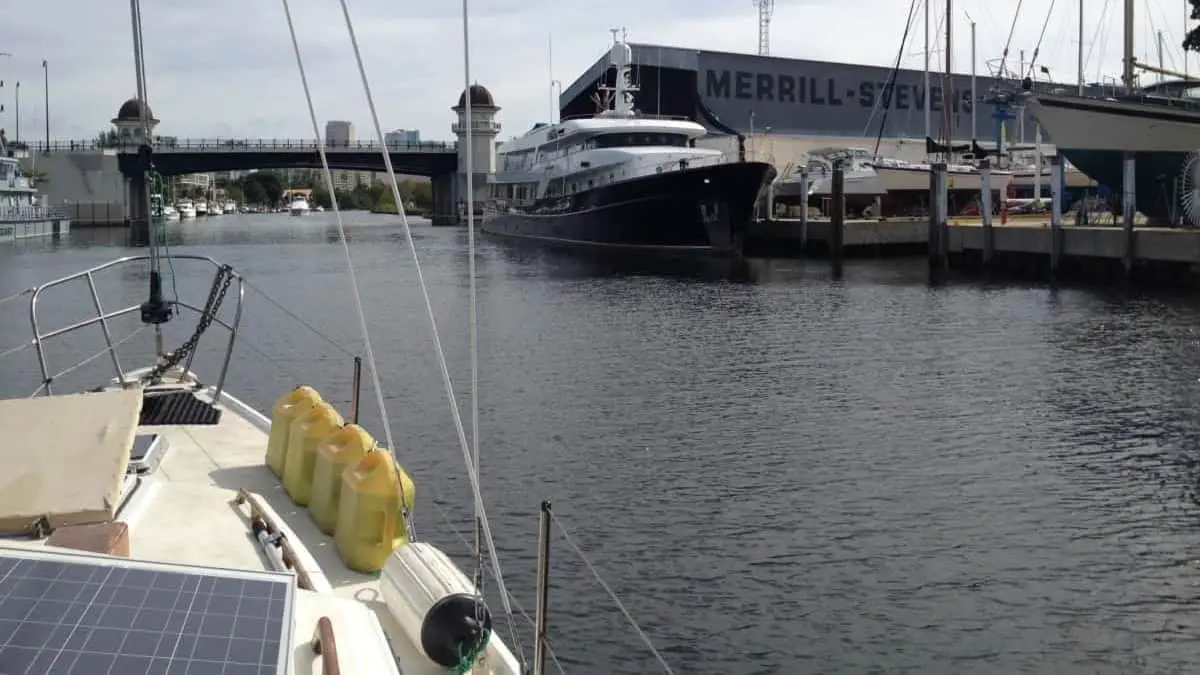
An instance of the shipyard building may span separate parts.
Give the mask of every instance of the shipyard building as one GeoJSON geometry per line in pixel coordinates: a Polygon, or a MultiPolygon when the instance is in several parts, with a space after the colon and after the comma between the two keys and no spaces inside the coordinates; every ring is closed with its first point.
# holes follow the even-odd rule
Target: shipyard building
{"type": "MultiPolygon", "coordinates": [[[[635,104],[643,114],[687,117],[708,127],[715,134],[702,144],[736,152],[736,134],[744,135],[747,157],[775,163],[781,169],[791,163],[800,163],[810,149],[828,146],[874,148],[876,137],[881,137],[880,155],[919,161],[925,157],[925,107],[930,106],[931,136],[941,138],[948,103],[951,139],[969,144],[974,123],[976,137],[984,146],[994,144],[1003,123],[1006,144],[1034,141],[1034,124],[1030,116],[1022,120],[1019,111],[1008,111],[1008,121],[998,120],[996,106],[972,101],[970,74],[953,75],[949,98],[944,92],[944,74],[930,73],[930,97],[926,102],[923,70],[900,69],[896,74],[892,96],[884,108],[886,86],[892,76],[891,68],[633,44],[634,80],[641,88],[635,104]]],[[[598,87],[603,77],[610,85],[613,75],[605,54],[560,94],[560,116],[590,115],[597,111],[598,87]]],[[[976,79],[976,93],[981,100],[997,80],[980,74],[976,79]]]]}

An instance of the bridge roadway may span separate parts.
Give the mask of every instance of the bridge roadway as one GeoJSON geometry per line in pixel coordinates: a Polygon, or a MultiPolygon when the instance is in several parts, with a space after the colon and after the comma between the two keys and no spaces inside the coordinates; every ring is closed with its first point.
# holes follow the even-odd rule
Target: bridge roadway
{"type": "MultiPolygon", "coordinates": [[[[155,170],[165,176],[237,170],[264,169],[321,168],[321,163],[316,141],[308,139],[178,139],[161,137],[153,146],[155,170]]],[[[457,144],[440,142],[398,142],[386,144],[396,174],[420,175],[435,178],[452,175],[457,171],[457,144]]],[[[28,143],[25,148],[30,154],[53,153],[101,153],[117,155],[120,172],[128,177],[135,177],[140,170],[137,154],[139,143],[103,144],[91,139],[28,143]]],[[[325,152],[331,169],[384,172],[383,145],[371,142],[352,142],[341,144],[325,143],[325,152]]]]}

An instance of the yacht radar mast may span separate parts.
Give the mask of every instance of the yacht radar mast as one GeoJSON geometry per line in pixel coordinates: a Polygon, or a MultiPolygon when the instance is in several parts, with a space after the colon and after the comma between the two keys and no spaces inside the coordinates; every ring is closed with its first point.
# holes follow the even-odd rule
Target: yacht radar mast
{"type": "Polygon", "coordinates": [[[602,84],[598,87],[599,91],[610,94],[611,107],[601,112],[598,116],[613,117],[633,117],[636,113],[634,107],[634,95],[640,88],[632,82],[632,70],[633,60],[632,49],[625,40],[626,32],[624,28],[618,29],[610,29],[613,35],[613,45],[610,51],[610,67],[616,68],[613,87],[602,84]]]}

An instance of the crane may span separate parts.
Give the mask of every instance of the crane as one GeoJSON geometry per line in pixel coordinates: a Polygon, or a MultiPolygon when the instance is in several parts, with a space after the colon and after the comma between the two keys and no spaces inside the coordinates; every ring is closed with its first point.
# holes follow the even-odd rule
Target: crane
{"type": "Polygon", "coordinates": [[[769,56],[769,50],[770,35],[769,28],[774,6],[774,0],[752,0],[758,9],[759,24],[758,31],[758,56],[769,56]]]}

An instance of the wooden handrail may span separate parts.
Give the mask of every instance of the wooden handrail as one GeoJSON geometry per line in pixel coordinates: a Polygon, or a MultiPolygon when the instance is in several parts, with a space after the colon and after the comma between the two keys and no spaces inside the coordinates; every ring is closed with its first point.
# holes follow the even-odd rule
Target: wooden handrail
{"type": "MultiPolygon", "coordinates": [[[[239,505],[248,504],[250,513],[250,521],[261,520],[266,526],[269,534],[279,533],[280,529],[268,515],[267,511],[258,501],[258,496],[243,488],[238,491],[235,501],[239,505]]],[[[285,565],[296,573],[298,587],[307,590],[314,590],[312,579],[307,569],[301,565],[285,534],[280,539],[282,551],[282,558],[285,565]]]]}
{"type": "Polygon", "coordinates": [[[314,653],[320,655],[322,660],[322,671],[324,675],[340,675],[340,669],[338,661],[336,644],[331,620],[327,617],[321,617],[318,621],[311,644],[314,653]]]}

